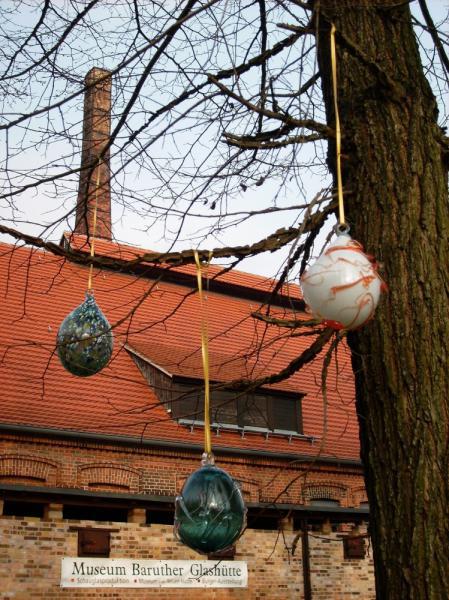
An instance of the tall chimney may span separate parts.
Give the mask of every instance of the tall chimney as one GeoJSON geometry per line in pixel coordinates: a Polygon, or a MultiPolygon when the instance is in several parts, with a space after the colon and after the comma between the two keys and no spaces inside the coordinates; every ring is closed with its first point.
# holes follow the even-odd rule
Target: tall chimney
{"type": "Polygon", "coordinates": [[[94,208],[97,201],[97,219],[95,233],[95,237],[111,240],[112,233],[111,212],[110,177],[110,156],[109,149],[101,159],[100,166],[96,166],[104,149],[110,138],[111,116],[111,74],[108,70],[97,68],[92,68],[85,77],[86,88],[84,102],[83,136],[80,179],[76,211],[76,219],[74,232],[92,237],[94,233],[94,208]]]}

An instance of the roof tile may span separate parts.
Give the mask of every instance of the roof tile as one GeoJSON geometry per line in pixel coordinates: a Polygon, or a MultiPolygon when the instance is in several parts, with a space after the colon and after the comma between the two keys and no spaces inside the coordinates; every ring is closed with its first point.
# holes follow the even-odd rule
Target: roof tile
{"type": "MultiPolygon", "coordinates": [[[[0,244],[0,282],[3,324],[0,335],[1,421],[5,423],[120,436],[125,435],[159,441],[202,443],[203,433],[200,428],[189,429],[174,422],[138,369],[126,348],[132,348],[173,374],[201,378],[201,319],[206,318],[208,323],[212,379],[227,381],[240,377],[255,377],[279,371],[302,352],[310,342],[310,337],[298,337],[291,331],[267,325],[250,315],[259,305],[246,299],[215,292],[207,293],[206,314],[201,314],[198,296],[194,284],[181,284],[102,269],[94,272],[95,298],[114,329],[115,345],[112,361],[104,370],[90,378],[75,377],[63,369],[55,353],[56,333],[64,317],[83,301],[88,275],[88,267],[73,264],[45,252],[0,244]]],[[[327,404],[325,408],[321,391],[321,357],[274,388],[305,395],[302,401],[304,433],[320,439],[314,444],[307,440],[254,434],[242,436],[237,432],[222,431],[212,440],[221,446],[247,449],[349,458],[359,457],[358,430],[354,404],[354,386],[347,346],[340,345],[337,362],[332,360],[327,375],[327,404]]],[[[222,275],[244,285],[268,285],[263,277],[236,272],[222,275]]],[[[123,255],[141,250],[113,245],[123,255]]],[[[292,316],[284,309],[278,309],[277,314],[284,317],[292,316]]],[[[98,240],[97,249],[102,250],[102,243],[98,240]]]]}

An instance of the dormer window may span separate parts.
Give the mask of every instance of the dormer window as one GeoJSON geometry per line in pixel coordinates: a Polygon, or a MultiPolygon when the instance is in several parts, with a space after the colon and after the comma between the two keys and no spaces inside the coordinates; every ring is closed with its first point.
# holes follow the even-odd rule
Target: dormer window
{"type": "MultiPolygon", "coordinates": [[[[294,436],[302,435],[301,394],[287,390],[260,389],[254,392],[242,393],[220,389],[220,382],[211,381],[211,423],[218,433],[219,429],[237,430],[243,433],[248,432],[276,433],[294,436]]],[[[171,417],[183,426],[202,426],[204,422],[203,405],[204,391],[200,365],[182,369],[176,369],[159,358],[160,366],[156,361],[132,347],[127,347],[134,361],[171,417]]],[[[239,374],[236,370],[234,377],[238,378],[239,374]]],[[[162,351],[161,356],[167,356],[162,351]]]]}
{"type": "MultiPolygon", "coordinates": [[[[302,433],[302,428],[300,404],[300,395],[279,392],[263,391],[248,393],[238,393],[226,390],[214,389],[212,384],[211,395],[211,421],[213,425],[225,427],[231,425],[237,428],[245,428],[249,431],[254,430],[281,432],[302,433]]],[[[172,391],[171,413],[173,417],[181,422],[203,422],[203,397],[202,380],[174,383],[172,391]]]]}

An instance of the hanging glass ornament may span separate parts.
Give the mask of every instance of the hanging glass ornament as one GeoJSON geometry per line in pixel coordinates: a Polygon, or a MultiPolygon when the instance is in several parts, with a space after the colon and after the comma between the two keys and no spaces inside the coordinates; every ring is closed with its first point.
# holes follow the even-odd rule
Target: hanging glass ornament
{"type": "Polygon", "coordinates": [[[175,522],[174,526],[175,536],[184,544],[200,553],[206,554],[223,550],[231,546],[241,534],[246,520],[246,510],[241,492],[235,481],[223,470],[216,467],[212,454],[203,453],[202,468],[196,471],[186,480],[180,496],[176,497],[175,508],[175,522]]]}
{"type": "Polygon", "coordinates": [[[92,375],[100,371],[110,360],[113,347],[113,337],[109,323],[95,301],[92,291],[87,291],[85,301],[71,312],[62,322],[57,335],[57,351],[63,367],[73,374],[84,377],[92,375]]]}
{"type": "Polygon", "coordinates": [[[380,293],[386,290],[386,285],[378,273],[375,261],[364,253],[360,243],[352,239],[348,232],[346,225],[342,232],[337,226],[337,239],[330,244],[312,266],[301,276],[301,286],[304,298],[315,318],[323,320],[324,324],[335,329],[346,329],[351,330],[359,328],[372,318],[380,297],[380,293]]]}

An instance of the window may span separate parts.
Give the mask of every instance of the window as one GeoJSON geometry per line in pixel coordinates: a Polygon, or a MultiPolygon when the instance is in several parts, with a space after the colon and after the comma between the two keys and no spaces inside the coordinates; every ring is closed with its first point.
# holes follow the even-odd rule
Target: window
{"type": "Polygon", "coordinates": [[[33,517],[43,518],[45,505],[40,503],[28,502],[14,501],[4,500],[3,515],[8,516],[33,517]]]}
{"type": "MultiPolygon", "coordinates": [[[[301,393],[273,391],[261,391],[245,394],[228,391],[211,389],[211,419],[213,426],[249,430],[295,434],[302,434],[301,393]]],[[[203,407],[204,397],[203,382],[195,376],[190,377],[183,375],[169,374],[173,372],[162,371],[159,367],[136,355],[131,351],[132,358],[171,416],[183,424],[201,424],[204,420],[203,407]]]]}
{"type": "Polygon", "coordinates": [[[172,526],[174,521],[174,510],[156,510],[151,509],[146,511],[146,525],[157,524],[168,525],[172,526]]]}
{"type": "Polygon", "coordinates": [[[105,529],[83,528],[78,530],[78,556],[83,557],[109,557],[110,553],[110,538],[111,530],[105,529]]]}
{"type": "Polygon", "coordinates": [[[257,513],[248,515],[247,520],[247,527],[250,529],[266,530],[270,530],[274,531],[279,530],[279,516],[275,517],[257,513]]]}
{"type": "Polygon", "coordinates": [[[128,518],[128,514],[127,509],[96,506],[74,505],[64,505],[63,510],[63,518],[71,520],[89,520],[96,521],[119,522],[127,522],[128,518]]]}
{"type": "Polygon", "coordinates": [[[312,505],[318,507],[325,507],[332,508],[340,505],[341,501],[347,497],[347,490],[344,486],[336,485],[332,482],[320,481],[306,483],[303,487],[302,493],[306,504],[312,505]]]}
{"type": "MultiPolygon", "coordinates": [[[[255,428],[265,430],[298,433],[302,432],[300,401],[299,395],[291,394],[260,393],[240,394],[228,391],[218,390],[211,390],[211,422],[216,425],[233,425],[239,428],[255,428]]],[[[173,387],[172,394],[171,411],[174,418],[192,421],[203,421],[203,391],[198,381],[194,384],[178,383],[173,387]]]]}
{"type": "Polygon", "coordinates": [[[355,536],[353,537],[349,536],[344,538],[343,537],[344,559],[361,559],[365,558],[365,542],[363,536],[355,536]]]}
{"type": "Polygon", "coordinates": [[[313,506],[322,507],[336,507],[340,505],[340,502],[337,500],[326,498],[313,498],[309,500],[309,505],[313,506]]]}

